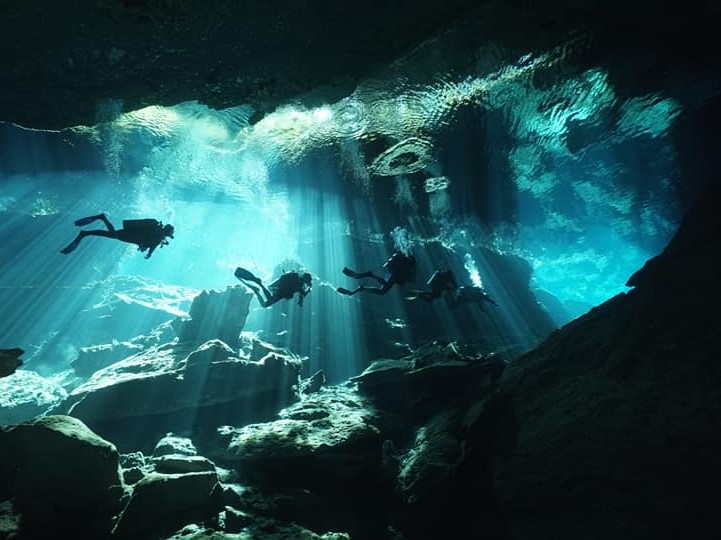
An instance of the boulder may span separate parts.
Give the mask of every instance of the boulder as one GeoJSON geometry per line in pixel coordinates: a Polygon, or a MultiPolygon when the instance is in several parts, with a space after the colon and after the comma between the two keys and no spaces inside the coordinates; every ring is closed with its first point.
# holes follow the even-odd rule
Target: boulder
{"type": "Polygon", "coordinates": [[[409,355],[399,359],[377,359],[358,376],[352,377],[351,381],[356,382],[360,393],[368,397],[378,408],[396,415],[407,416],[411,424],[420,425],[441,408],[453,405],[463,406],[483,396],[493,387],[506,366],[506,362],[501,357],[494,355],[482,356],[463,349],[458,343],[430,342],[409,355]]]}
{"type": "Polygon", "coordinates": [[[192,456],[197,455],[197,451],[193,443],[189,438],[177,436],[171,433],[168,433],[158,441],[153,450],[152,455],[154,457],[160,457],[169,455],[192,456]]]}
{"type": "Polygon", "coordinates": [[[96,435],[80,420],[66,416],[48,416],[0,430],[0,501],[14,500],[14,510],[21,515],[20,526],[23,537],[34,538],[69,535],[75,537],[106,537],[110,534],[112,516],[118,511],[125,488],[120,471],[118,453],[114,445],[96,435]]]}
{"type": "Polygon", "coordinates": [[[218,339],[237,349],[240,343],[240,334],[245,324],[249,311],[249,306],[253,295],[239,285],[227,287],[225,291],[204,290],[194,299],[190,309],[190,319],[176,319],[174,323],[179,341],[198,344],[209,340],[218,339]]]}
{"type": "Polygon", "coordinates": [[[154,538],[171,533],[186,524],[198,521],[209,521],[222,510],[220,506],[220,490],[216,473],[214,471],[183,474],[170,474],[150,473],[137,483],[113,530],[113,536],[117,538],[154,538]]]}
{"type": "Polygon", "coordinates": [[[269,355],[256,363],[232,356],[233,352],[225,343],[215,340],[194,348],[188,343],[169,344],[148,350],[97,372],[84,384],[74,390],[55,410],[80,418],[99,433],[118,444],[124,451],[137,450],[151,451],[156,442],[169,431],[190,437],[213,432],[218,425],[237,425],[270,419],[283,407],[297,399],[300,362],[292,358],[269,355]]]}
{"type": "Polygon", "coordinates": [[[0,349],[0,378],[9,376],[14,373],[16,369],[22,365],[23,363],[20,357],[24,352],[21,348],[15,348],[13,349],[0,349]]]}

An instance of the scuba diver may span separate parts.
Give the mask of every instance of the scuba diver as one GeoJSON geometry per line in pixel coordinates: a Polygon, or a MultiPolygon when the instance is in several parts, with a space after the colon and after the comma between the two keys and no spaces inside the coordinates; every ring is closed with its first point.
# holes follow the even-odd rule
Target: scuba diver
{"type": "Polygon", "coordinates": [[[497,304],[485,291],[482,287],[474,286],[461,286],[455,290],[453,294],[448,297],[448,302],[451,308],[455,308],[463,304],[477,304],[483,309],[482,303],[487,302],[497,306],[497,304]]]}
{"type": "Polygon", "coordinates": [[[429,302],[444,296],[451,308],[455,308],[462,304],[466,304],[488,302],[494,305],[497,305],[485,291],[482,287],[476,286],[458,286],[450,270],[441,271],[437,269],[431,276],[427,283],[428,291],[411,290],[405,298],[408,300],[413,300],[421,298],[429,302]]]}
{"type": "Polygon", "coordinates": [[[403,285],[412,280],[415,275],[416,267],[416,261],[414,255],[406,255],[400,252],[396,252],[384,263],[383,267],[386,271],[384,277],[377,276],[371,271],[359,273],[346,267],[343,268],[343,273],[348,276],[355,279],[372,278],[379,282],[381,287],[370,287],[361,285],[352,291],[341,287],[336,290],[343,295],[352,295],[362,291],[378,295],[384,295],[391,289],[393,285],[403,285]]]}
{"type": "Polygon", "coordinates": [[[455,292],[458,287],[454,277],[449,270],[444,271],[436,270],[429,279],[426,284],[428,291],[411,290],[405,298],[409,300],[413,300],[421,298],[429,302],[441,297],[447,292],[455,292]]]}
{"type": "Polygon", "coordinates": [[[72,242],[60,251],[64,254],[68,254],[75,250],[83,239],[87,236],[97,236],[115,239],[124,242],[138,245],[138,251],[147,252],[145,259],[149,259],[158,246],[168,245],[167,237],[174,238],[174,228],[171,224],[163,225],[160,221],[153,219],[142,219],[124,220],[122,229],[116,229],[103,213],[87,217],[75,221],[75,225],[81,227],[89,224],[97,220],[102,220],[108,230],[82,230],[72,242]]]}
{"type": "Polygon", "coordinates": [[[299,293],[298,305],[302,307],[304,298],[309,294],[312,288],[312,277],[310,273],[293,271],[284,273],[267,288],[260,279],[247,270],[239,267],[234,272],[235,277],[239,279],[242,283],[250,288],[257,297],[262,307],[267,308],[282,299],[292,299],[295,293],[299,293]],[[258,287],[253,286],[246,282],[255,283],[258,287]]]}

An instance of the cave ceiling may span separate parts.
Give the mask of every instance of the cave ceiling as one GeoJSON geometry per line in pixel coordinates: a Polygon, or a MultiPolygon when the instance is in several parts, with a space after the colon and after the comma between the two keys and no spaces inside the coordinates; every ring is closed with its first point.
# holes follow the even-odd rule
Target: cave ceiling
{"type": "Polygon", "coordinates": [[[709,91],[695,88],[693,82],[716,77],[715,38],[720,9],[708,2],[652,6],[646,2],[555,1],[523,2],[488,2],[468,0],[414,1],[405,0],[358,2],[321,0],[287,1],[112,0],[81,2],[14,2],[4,9],[0,25],[1,83],[0,120],[31,128],[55,129],[97,123],[104,100],[120,100],[123,113],[151,105],[170,106],[194,99],[216,110],[241,104],[252,105],[257,119],[289,101],[309,106],[324,102],[333,102],[351,94],[358,85],[401,59],[413,59],[408,73],[436,77],[451,73],[465,73],[493,62],[493,54],[508,59],[556,48],[563,70],[581,70],[593,65],[605,65],[614,81],[632,94],[659,87],[703,102],[709,91]]]}

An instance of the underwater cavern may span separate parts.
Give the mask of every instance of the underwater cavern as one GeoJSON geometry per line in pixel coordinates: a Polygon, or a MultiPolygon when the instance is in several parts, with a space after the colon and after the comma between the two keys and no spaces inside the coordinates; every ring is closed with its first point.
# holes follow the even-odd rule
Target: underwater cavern
{"type": "Polygon", "coordinates": [[[413,540],[420,539],[547,540],[721,538],[715,498],[721,479],[721,290],[719,286],[721,67],[716,54],[721,5],[699,2],[654,5],[647,2],[454,0],[420,2],[105,0],[90,2],[4,3],[0,24],[0,538],[413,540]]]}

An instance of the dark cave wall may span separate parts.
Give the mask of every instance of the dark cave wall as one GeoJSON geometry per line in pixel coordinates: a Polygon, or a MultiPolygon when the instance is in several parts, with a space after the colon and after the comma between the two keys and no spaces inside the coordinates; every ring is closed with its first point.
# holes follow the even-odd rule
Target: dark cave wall
{"type": "Polygon", "coordinates": [[[515,428],[494,472],[495,489],[511,538],[527,539],[566,538],[701,538],[717,525],[713,494],[721,478],[721,468],[716,457],[721,447],[721,365],[717,360],[721,346],[718,306],[721,299],[716,281],[720,223],[716,205],[720,191],[717,177],[684,220],[676,236],[662,254],[648,262],[629,282],[634,288],[628,293],[617,296],[552,334],[541,346],[509,365],[502,377],[498,401],[505,401],[505,416],[514,420],[506,425],[515,428]]]}
{"type": "Polygon", "coordinates": [[[452,0],[441,3],[420,3],[403,0],[392,2],[334,2],[314,0],[308,2],[254,1],[144,0],[134,1],[114,1],[61,3],[46,1],[15,4],[4,10],[0,30],[0,48],[3,67],[0,83],[4,89],[0,101],[0,120],[12,121],[27,127],[57,129],[81,124],[90,126],[102,119],[101,103],[110,99],[121,99],[123,112],[151,105],[173,105],[193,98],[217,109],[251,102],[260,114],[274,109],[277,104],[326,86],[326,98],[346,96],[363,75],[387,62],[459,16],[474,3],[469,0],[452,0]]]}
{"type": "MultiPolygon", "coordinates": [[[[217,1],[208,3],[197,0],[116,0],[63,3],[44,1],[7,5],[0,20],[0,60],[4,68],[0,74],[0,120],[14,122],[27,127],[59,129],[76,125],[92,125],[114,114],[153,105],[171,105],[194,99],[215,108],[251,103],[260,115],[275,109],[278,104],[299,99],[306,105],[336,101],[393,60],[406,56],[425,40],[440,37],[442,55],[433,55],[436,45],[432,43],[430,56],[403,76],[473,69],[479,45],[494,43],[514,58],[558,46],[570,36],[582,37],[565,52],[577,65],[563,63],[557,74],[594,65],[609,68],[614,84],[634,96],[666,87],[673,92],[686,93],[688,82],[706,73],[718,77],[713,51],[721,10],[713,4],[654,5],[651,9],[646,2],[552,1],[515,3],[465,0],[414,2],[409,0],[358,2],[217,1]],[[459,35],[449,43],[442,42],[450,28],[459,35]],[[679,69],[669,80],[668,65],[679,69]]],[[[553,74],[536,84],[553,84],[553,74]]]]}

